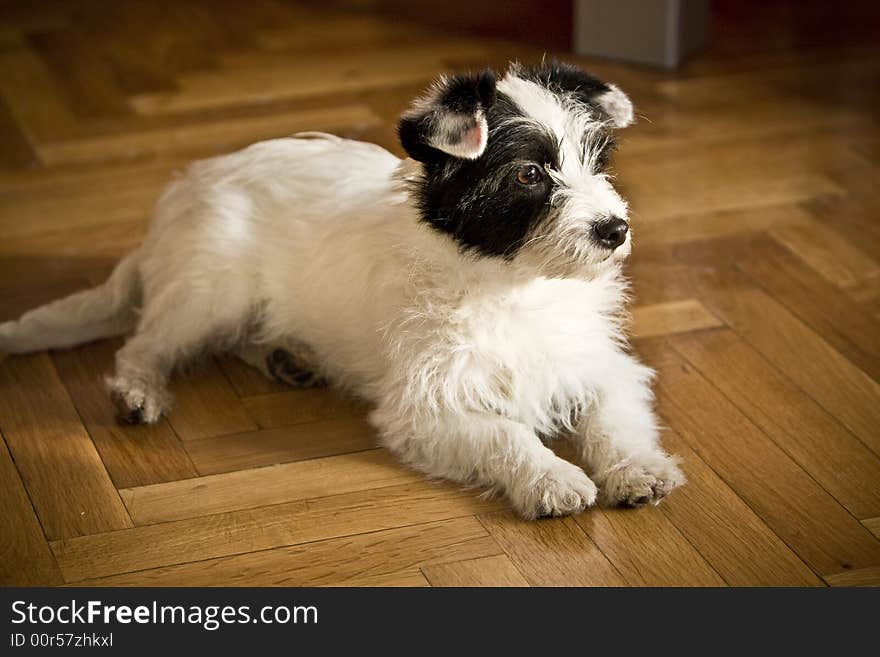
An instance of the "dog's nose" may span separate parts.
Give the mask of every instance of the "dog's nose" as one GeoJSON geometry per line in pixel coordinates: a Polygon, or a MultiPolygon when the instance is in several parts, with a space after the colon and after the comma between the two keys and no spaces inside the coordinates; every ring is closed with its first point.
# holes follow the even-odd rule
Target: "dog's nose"
{"type": "Polygon", "coordinates": [[[611,217],[611,218],[595,224],[593,229],[596,239],[602,246],[610,249],[614,249],[621,245],[625,241],[628,230],[628,223],[624,220],[618,217],[611,217]]]}

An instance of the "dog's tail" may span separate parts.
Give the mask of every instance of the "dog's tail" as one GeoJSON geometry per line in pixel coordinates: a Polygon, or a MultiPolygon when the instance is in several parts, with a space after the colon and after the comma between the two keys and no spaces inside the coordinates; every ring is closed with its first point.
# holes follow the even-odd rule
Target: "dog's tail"
{"type": "Polygon", "coordinates": [[[94,288],[78,292],[27,312],[19,319],[0,324],[0,350],[9,353],[24,353],[53,348],[64,348],[130,331],[135,325],[137,318],[136,310],[141,294],[141,284],[138,265],[140,256],[139,250],[135,250],[120,261],[106,282],[94,288]]]}

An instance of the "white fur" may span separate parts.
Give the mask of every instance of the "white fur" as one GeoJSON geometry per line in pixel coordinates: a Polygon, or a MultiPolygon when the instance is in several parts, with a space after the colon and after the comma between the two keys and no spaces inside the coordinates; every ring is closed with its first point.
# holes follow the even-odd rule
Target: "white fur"
{"type": "MultiPolygon", "coordinates": [[[[449,238],[419,221],[403,180],[418,175],[419,164],[401,160],[378,146],[314,134],[259,143],[234,154],[193,164],[160,198],[145,243],[122,262],[106,285],[32,311],[17,321],[0,324],[0,349],[17,352],[62,346],[136,329],[116,358],[116,372],[107,382],[120,405],[153,422],[170,407],[165,383],[174,366],[207,347],[233,349],[255,365],[278,345],[308,345],[298,352],[316,372],[376,406],[370,417],[384,444],[405,462],[427,474],[502,491],[524,517],[573,513],[593,504],[599,494],[606,502],[639,504],[656,501],[683,480],[680,471],[660,447],[649,385],[652,373],[626,352],[620,317],[627,287],[619,269],[630,243],[613,257],[597,258],[576,249],[562,260],[583,256],[577,267],[562,266],[549,255],[554,245],[561,249],[599,213],[626,213],[626,206],[601,176],[587,175],[576,159],[554,174],[564,181],[562,232],[527,247],[513,261],[466,254],[449,238]],[[587,472],[557,457],[541,440],[559,434],[575,441],[587,472]]],[[[537,120],[549,122],[567,138],[587,128],[523,81],[501,84],[537,120]]]]}

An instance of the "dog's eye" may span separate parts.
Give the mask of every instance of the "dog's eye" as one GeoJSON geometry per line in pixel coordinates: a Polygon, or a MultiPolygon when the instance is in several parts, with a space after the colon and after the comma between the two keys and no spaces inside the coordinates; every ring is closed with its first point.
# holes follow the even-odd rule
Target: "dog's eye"
{"type": "Polygon", "coordinates": [[[540,167],[533,164],[529,164],[521,167],[517,172],[516,178],[517,182],[523,185],[533,185],[542,181],[544,176],[540,167]]]}

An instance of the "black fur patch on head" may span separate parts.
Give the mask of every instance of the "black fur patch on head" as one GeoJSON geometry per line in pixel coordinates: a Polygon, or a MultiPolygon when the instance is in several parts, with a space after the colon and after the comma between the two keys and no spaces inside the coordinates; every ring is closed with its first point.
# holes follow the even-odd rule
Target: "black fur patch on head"
{"type": "Polygon", "coordinates": [[[478,108],[487,109],[492,105],[495,99],[496,75],[491,69],[487,69],[476,75],[468,76],[456,76],[450,79],[440,100],[442,108],[454,112],[465,114],[470,114],[476,112],[478,108]]]}
{"type": "Polygon", "coordinates": [[[489,135],[487,149],[478,159],[472,160],[443,156],[424,162],[424,182],[418,190],[418,203],[423,219],[433,227],[450,235],[466,248],[475,250],[483,255],[511,257],[525,240],[530,230],[546,216],[553,183],[544,169],[558,167],[558,145],[555,137],[542,127],[526,121],[517,107],[504,94],[498,94],[497,100],[487,113],[489,135]],[[517,181],[517,174],[522,167],[533,163],[541,168],[542,180],[536,184],[524,185],[517,181]]]}
{"type": "Polygon", "coordinates": [[[524,79],[534,82],[557,94],[565,95],[598,111],[602,111],[601,107],[596,103],[596,98],[612,89],[607,84],[576,67],[556,60],[549,60],[535,67],[519,69],[518,75],[524,79]]]}

